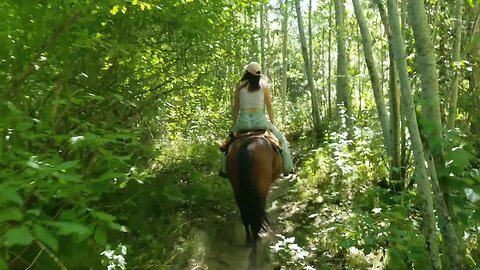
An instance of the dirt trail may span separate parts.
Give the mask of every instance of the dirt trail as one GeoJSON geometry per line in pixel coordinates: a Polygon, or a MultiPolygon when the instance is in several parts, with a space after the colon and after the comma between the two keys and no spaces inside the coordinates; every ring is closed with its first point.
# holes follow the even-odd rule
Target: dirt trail
{"type": "MultiPolygon", "coordinates": [[[[245,234],[243,225],[240,219],[239,213],[235,205],[235,212],[224,221],[219,219],[213,220],[203,228],[195,232],[194,249],[193,255],[190,259],[188,269],[195,270],[199,269],[220,270],[238,270],[247,269],[248,265],[248,257],[250,250],[245,247],[245,234]]],[[[278,204],[277,199],[286,194],[294,182],[291,180],[278,180],[272,185],[267,201],[268,214],[275,223],[280,212],[278,207],[274,207],[278,204]]],[[[267,235],[263,235],[258,247],[258,252],[259,270],[273,269],[274,265],[269,261],[270,253],[270,245],[274,244],[275,238],[275,232],[271,232],[267,235]]]]}

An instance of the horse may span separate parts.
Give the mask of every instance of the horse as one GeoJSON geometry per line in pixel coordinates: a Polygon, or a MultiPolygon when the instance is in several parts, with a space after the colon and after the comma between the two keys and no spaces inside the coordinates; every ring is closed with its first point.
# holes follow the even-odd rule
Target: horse
{"type": "Polygon", "coordinates": [[[251,248],[251,252],[249,258],[249,269],[255,269],[257,262],[257,243],[259,239],[259,234],[262,229],[269,229],[271,223],[265,210],[266,204],[266,199],[271,185],[280,175],[282,171],[282,160],[279,148],[273,144],[263,135],[246,135],[235,140],[230,144],[227,154],[227,174],[233,190],[236,203],[240,211],[241,217],[245,230],[247,247],[251,248]]]}

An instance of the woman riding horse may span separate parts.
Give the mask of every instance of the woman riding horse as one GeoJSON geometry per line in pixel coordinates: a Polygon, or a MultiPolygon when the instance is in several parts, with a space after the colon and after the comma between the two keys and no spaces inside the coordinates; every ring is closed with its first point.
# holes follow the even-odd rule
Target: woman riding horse
{"type": "Polygon", "coordinates": [[[257,245],[260,230],[270,223],[265,210],[266,200],[271,183],[280,176],[282,169],[285,176],[292,172],[292,163],[288,143],[283,135],[273,123],[273,118],[272,100],[267,78],[262,76],[260,64],[253,62],[245,66],[245,72],[242,78],[236,85],[233,119],[234,125],[231,132],[241,132],[255,130],[271,130],[281,143],[281,149],[276,148],[263,134],[243,136],[233,141],[230,146],[228,142],[224,144],[226,154],[220,174],[230,180],[245,229],[247,243],[251,248],[249,269],[255,269],[257,261],[257,245]],[[270,120],[265,117],[264,108],[266,107],[270,120]]]}
{"type": "MultiPolygon", "coordinates": [[[[243,76],[236,86],[233,110],[233,121],[234,125],[231,130],[233,133],[238,132],[254,130],[270,130],[279,140],[282,148],[281,151],[282,156],[283,172],[285,176],[292,172],[292,161],[288,143],[285,137],[279,129],[273,124],[274,120],[274,115],[272,105],[272,98],[268,83],[268,79],[262,75],[261,66],[256,62],[252,62],[245,66],[245,71],[243,76]],[[265,106],[270,120],[269,122],[264,112],[265,106]]],[[[223,177],[228,177],[226,173],[226,163],[224,157],[222,168],[219,175],[223,177]]]]}

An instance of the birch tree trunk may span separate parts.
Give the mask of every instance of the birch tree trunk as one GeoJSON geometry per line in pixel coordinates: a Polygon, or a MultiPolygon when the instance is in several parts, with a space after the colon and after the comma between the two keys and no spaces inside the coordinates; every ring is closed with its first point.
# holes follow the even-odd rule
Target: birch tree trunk
{"type": "Polygon", "coordinates": [[[412,28],[415,39],[416,57],[418,63],[422,89],[422,113],[425,118],[429,120],[425,133],[428,142],[427,146],[433,157],[439,180],[443,179],[444,185],[443,191],[444,196],[436,196],[437,208],[440,221],[439,226],[445,241],[443,246],[446,252],[446,262],[449,269],[464,269],[464,262],[460,255],[460,249],[457,235],[451,220],[450,214],[445,202],[444,197],[449,195],[445,165],[443,149],[441,125],[440,102],[438,87],[438,76],[436,66],[436,58],[434,54],[434,48],[432,43],[423,0],[408,0],[407,7],[408,15],[412,28]]]}
{"type": "Polygon", "coordinates": [[[308,82],[308,87],[310,91],[311,95],[312,114],[314,130],[317,136],[321,135],[320,134],[320,120],[319,107],[317,103],[318,97],[316,90],[313,83],[313,76],[311,68],[310,61],[308,54],[306,41],[301,10],[300,7],[300,0],[295,0],[297,19],[298,20],[299,36],[304,62],[305,70],[308,82]]]}
{"type": "Polygon", "coordinates": [[[337,81],[336,85],[337,89],[337,101],[336,99],[337,106],[343,106],[346,111],[346,122],[348,133],[349,140],[353,137],[352,112],[351,98],[349,92],[348,69],[347,63],[346,42],[345,34],[344,15],[344,7],[343,0],[334,0],[336,22],[337,42],[337,81]]]}
{"type": "Polygon", "coordinates": [[[405,45],[400,27],[400,20],[396,0],[387,0],[389,16],[389,21],[392,33],[392,41],[393,51],[401,86],[402,96],[405,106],[405,112],[407,119],[407,124],[409,129],[416,170],[418,178],[417,181],[417,187],[422,210],[423,222],[423,232],[425,236],[426,246],[428,250],[430,259],[433,269],[442,269],[437,238],[436,224],[433,209],[432,191],[428,176],[427,169],[425,163],[425,156],[422,148],[422,144],[419,130],[408,76],[405,52],[405,45]]]}
{"type": "Polygon", "coordinates": [[[287,111],[286,103],[287,97],[286,93],[287,93],[287,52],[288,30],[287,25],[288,27],[288,23],[289,7],[288,0],[285,0],[281,6],[283,11],[282,30],[283,41],[282,46],[282,86],[281,90],[282,102],[282,119],[284,122],[287,111]]]}
{"type": "Polygon", "coordinates": [[[365,59],[369,73],[376,106],[377,110],[377,114],[381,125],[383,135],[384,145],[387,153],[390,157],[392,156],[391,145],[391,141],[389,131],[389,121],[384,99],[383,94],[381,91],[379,74],[376,67],[372,49],[372,42],[370,37],[370,33],[368,29],[367,23],[360,5],[359,0],[352,0],[355,14],[359,27],[362,39],[363,48],[365,59]]]}
{"type": "Polygon", "coordinates": [[[454,69],[453,73],[454,75],[451,88],[448,97],[449,102],[448,109],[447,128],[452,130],[455,126],[458,93],[459,82],[461,74],[459,70],[455,68],[455,62],[459,61],[460,57],[462,30],[462,16],[463,0],[457,0],[455,6],[455,28],[454,49],[451,61],[454,69]]]}

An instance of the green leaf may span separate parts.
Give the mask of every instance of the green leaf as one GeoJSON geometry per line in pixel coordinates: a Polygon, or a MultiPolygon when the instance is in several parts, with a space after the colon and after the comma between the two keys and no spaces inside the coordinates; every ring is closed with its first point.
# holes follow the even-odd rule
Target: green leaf
{"type": "Polygon", "coordinates": [[[470,39],[470,40],[467,45],[465,50],[467,51],[465,52],[469,52],[476,48],[477,48],[478,44],[480,44],[480,33],[475,33],[470,39]]]}
{"type": "Polygon", "coordinates": [[[16,130],[20,132],[24,132],[26,131],[33,126],[33,122],[32,121],[29,121],[25,122],[19,122],[15,127],[16,130]]]}
{"type": "Polygon", "coordinates": [[[30,214],[35,216],[39,216],[41,214],[41,210],[39,209],[30,209],[25,212],[28,214],[30,214]]]}
{"type": "Polygon", "coordinates": [[[23,216],[22,212],[21,211],[18,207],[10,207],[6,208],[0,209],[0,222],[11,220],[19,221],[22,220],[23,216]]]}
{"type": "Polygon", "coordinates": [[[118,12],[120,7],[117,5],[115,5],[110,11],[110,12],[112,15],[116,15],[118,12]]]}
{"type": "Polygon", "coordinates": [[[91,231],[86,227],[82,224],[74,222],[66,222],[61,221],[57,222],[50,222],[49,224],[59,229],[58,232],[59,235],[66,235],[77,234],[81,236],[89,234],[91,234],[91,231]]]}
{"type": "Polygon", "coordinates": [[[24,226],[20,226],[22,227],[14,228],[10,229],[5,235],[4,245],[8,247],[10,247],[16,245],[20,245],[25,246],[30,244],[34,239],[28,228],[24,226]]]}
{"type": "Polygon", "coordinates": [[[0,269],[8,269],[8,267],[6,263],[2,258],[1,256],[0,259],[0,269]]]}
{"type": "Polygon", "coordinates": [[[456,147],[450,152],[446,153],[446,159],[450,161],[447,161],[447,166],[452,165],[458,168],[463,168],[468,165],[472,156],[469,152],[465,151],[462,147],[456,147]]]}
{"type": "Polygon", "coordinates": [[[129,231],[127,227],[124,226],[114,222],[112,222],[108,224],[110,228],[114,229],[115,230],[123,232],[127,232],[129,231]]]}
{"type": "Polygon", "coordinates": [[[107,240],[107,235],[104,227],[102,226],[97,226],[96,230],[95,228],[94,238],[96,242],[100,245],[102,245],[106,244],[107,240]]]}
{"type": "Polygon", "coordinates": [[[23,113],[11,102],[6,102],[7,104],[8,109],[14,114],[19,115],[23,113]]]}
{"type": "Polygon", "coordinates": [[[474,7],[476,2],[478,2],[478,0],[467,0],[469,5],[473,8],[474,7]]]}
{"type": "Polygon", "coordinates": [[[108,222],[113,222],[116,218],[116,217],[107,213],[99,211],[92,211],[92,215],[100,220],[102,220],[108,222]]]}
{"type": "Polygon", "coordinates": [[[0,198],[5,199],[8,201],[10,201],[19,204],[19,205],[23,203],[23,201],[22,197],[18,195],[17,191],[18,187],[16,187],[5,185],[0,185],[0,198]]]}
{"type": "Polygon", "coordinates": [[[49,231],[43,227],[39,225],[33,225],[34,235],[42,242],[49,247],[54,251],[58,251],[58,241],[56,237],[49,231]]]}
{"type": "Polygon", "coordinates": [[[60,171],[69,169],[74,167],[78,165],[79,163],[79,161],[78,160],[74,160],[72,161],[68,161],[63,163],[59,165],[54,167],[53,169],[56,170],[60,171]]]}

